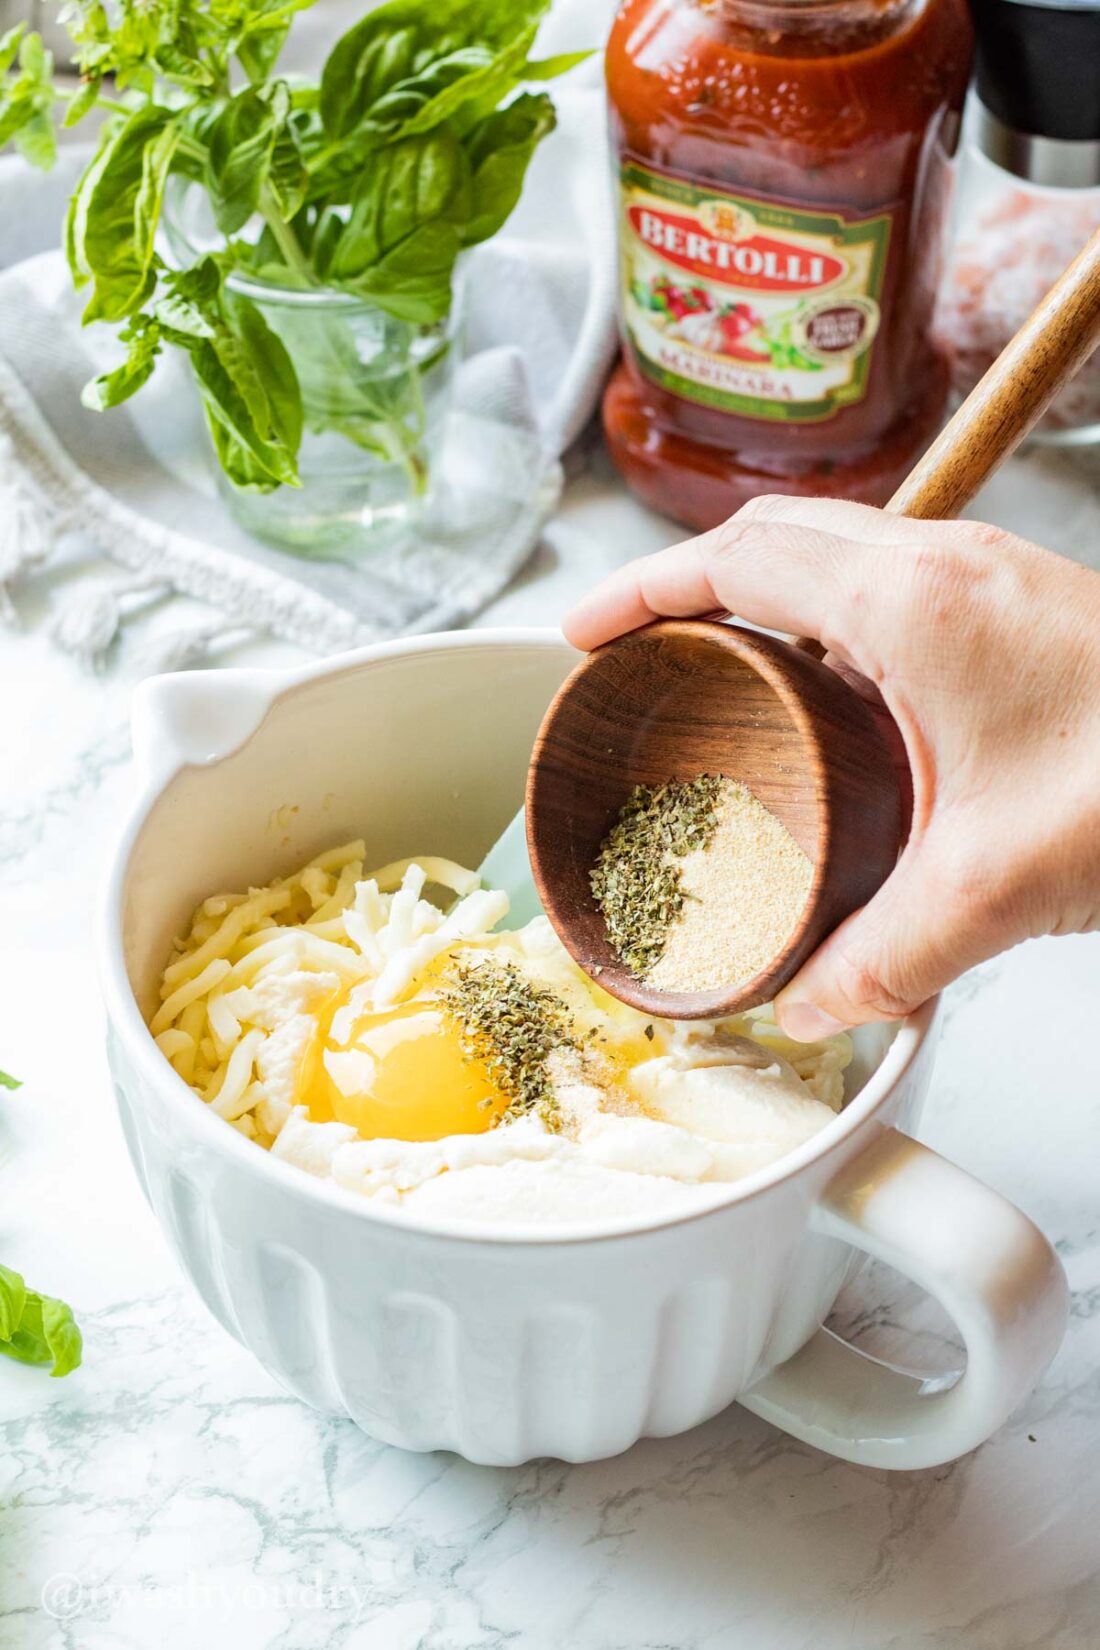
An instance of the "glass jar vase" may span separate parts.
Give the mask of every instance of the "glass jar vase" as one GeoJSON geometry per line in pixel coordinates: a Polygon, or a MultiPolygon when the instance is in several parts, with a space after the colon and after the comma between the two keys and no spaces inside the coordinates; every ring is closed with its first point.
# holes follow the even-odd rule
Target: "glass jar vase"
{"type": "MultiPolygon", "coordinates": [[[[235,519],[253,536],[299,556],[351,560],[407,535],[432,497],[434,460],[442,441],[461,329],[463,284],[461,270],[456,276],[451,310],[445,321],[420,327],[391,316],[372,303],[335,288],[283,286],[236,270],[227,275],[227,286],[253,303],[286,347],[299,381],[303,410],[303,433],[298,459],[300,487],[283,485],[265,493],[236,487],[211,456],[219,492],[235,519]]],[[[185,184],[166,200],[164,221],[170,249],[179,263],[188,265],[219,244],[203,193],[185,184]]]]}

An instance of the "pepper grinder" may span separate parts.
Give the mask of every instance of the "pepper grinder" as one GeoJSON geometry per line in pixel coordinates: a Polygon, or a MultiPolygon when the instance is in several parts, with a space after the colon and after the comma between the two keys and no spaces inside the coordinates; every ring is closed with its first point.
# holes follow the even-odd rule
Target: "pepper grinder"
{"type": "MultiPolygon", "coordinates": [[[[967,116],[955,219],[958,230],[939,311],[939,330],[955,357],[955,391],[966,396],[1026,318],[1061,269],[1076,255],[1100,222],[1100,0],[970,0],[976,29],[975,86],[967,116]]],[[[1077,446],[1100,442],[1100,354],[1085,366],[1054,404],[1031,439],[1044,443],[1077,446]]]]}

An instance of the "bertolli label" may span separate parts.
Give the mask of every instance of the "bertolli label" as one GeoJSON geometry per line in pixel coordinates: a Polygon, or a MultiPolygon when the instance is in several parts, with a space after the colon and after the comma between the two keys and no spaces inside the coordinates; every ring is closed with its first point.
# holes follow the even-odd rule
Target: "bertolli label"
{"type": "Polygon", "coordinates": [[[865,394],[891,227],[890,213],[861,218],[750,198],[652,168],[628,157],[621,171],[623,318],[643,372],[670,393],[743,416],[777,420],[822,420],[865,394]]]}

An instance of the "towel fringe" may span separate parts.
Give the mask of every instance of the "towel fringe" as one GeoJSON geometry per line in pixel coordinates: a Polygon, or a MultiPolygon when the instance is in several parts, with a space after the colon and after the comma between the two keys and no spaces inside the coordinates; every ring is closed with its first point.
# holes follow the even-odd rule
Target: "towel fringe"
{"type": "Polygon", "coordinates": [[[19,462],[13,442],[8,435],[0,433],[0,616],[10,624],[18,624],[18,617],[13,598],[15,588],[21,578],[44,562],[54,550],[56,542],[56,520],[45,497],[19,462]]]}
{"type": "Polygon", "coordinates": [[[190,626],[181,626],[145,638],[135,653],[132,663],[133,673],[140,676],[183,670],[208,663],[214,654],[269,634],[264,629],[225,622],[223,618],[207,621],[199,621],[190,626]]]}

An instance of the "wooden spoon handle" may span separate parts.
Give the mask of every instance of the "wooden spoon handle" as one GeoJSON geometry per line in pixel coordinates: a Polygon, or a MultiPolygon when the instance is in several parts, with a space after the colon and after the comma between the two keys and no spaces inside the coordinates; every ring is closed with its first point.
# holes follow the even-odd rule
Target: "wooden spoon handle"
{"type": "Polygon", "coordinates": [[[1098,229],[982,378],[886,506],[890,512],[922,520],[952,519],[967,505],[988,478],[1027,435],[1060,390],[1100,342],[1100,233],[1098,229]]]}

